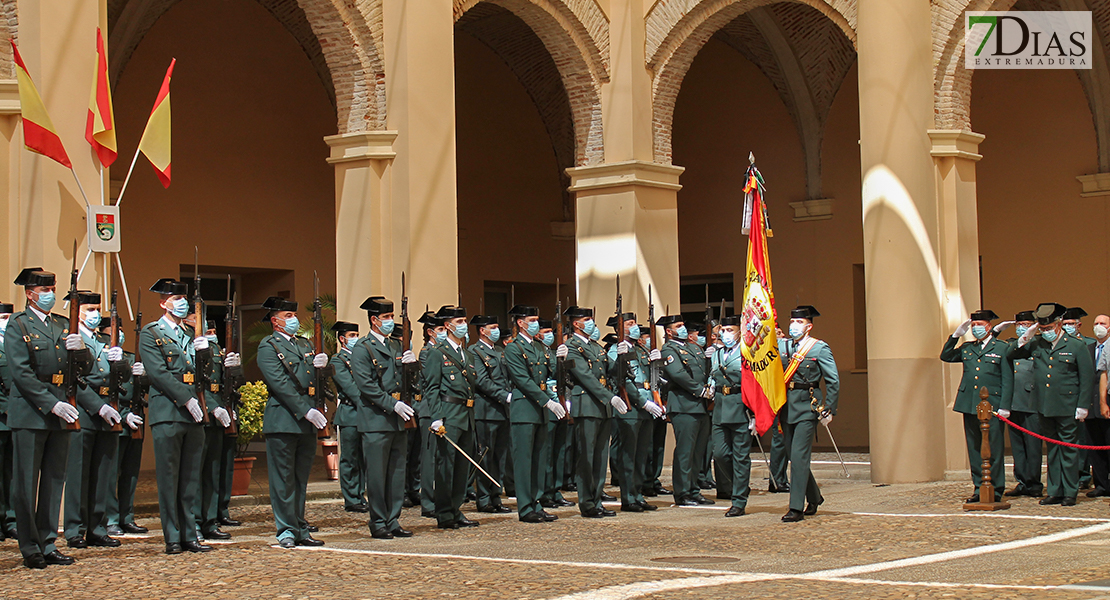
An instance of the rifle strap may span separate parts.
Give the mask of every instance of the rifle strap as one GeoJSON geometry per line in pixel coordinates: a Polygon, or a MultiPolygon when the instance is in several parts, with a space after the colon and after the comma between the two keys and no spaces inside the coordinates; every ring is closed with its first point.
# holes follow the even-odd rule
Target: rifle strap
{"type": "Polygon", "coordinates": [[[284,353],[279,349],[272,336],[267,339],[268,343],[272,346],[277,354],[279,361],[282,365],[290,379],[292,384],[299,395],[304,396],[309,396],[308,391],[302,386],[297,378],[296,372],[291,365],[286,362],[284,353]]]}
{"type": "Polygon", "coordinates": [[[35,350],[31,340],[31,337],[26,327],[25,323],[21,320],[17,320],[16,322],[22,334],[22,338],[28,346],[29,363],[32,371],[37,375],[37,362],[35,350]]]}
{"type": "MultiPolygon", "coordinates": [[[[465,379],[470,387],[473,389],[476,383],[473,379],[471,371],[467,369],[464,363],[459,360],[454,356],[454,352],[449,352],[442,348],[441,354],[462,371],[465,379]]],[[[459,350],[465,357],[465,350],[460,344],[459,350]]]]}

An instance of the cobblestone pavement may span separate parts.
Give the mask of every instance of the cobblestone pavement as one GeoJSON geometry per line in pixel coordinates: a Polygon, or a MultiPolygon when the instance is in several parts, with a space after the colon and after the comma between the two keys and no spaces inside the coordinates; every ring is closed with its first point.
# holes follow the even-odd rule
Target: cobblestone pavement
{"type": "MultiPolygon", "coordinates": [[[[249,598],[468,598],[575,599],[828,598],[1105,598],[1110,593],[1110,510],[1105,500],[1081,498],[1076,508],[1042,507],[1033,498],[1018,498],[1009,510],[992,513],[964,513],[960,502],[971,490],[966,481],[876,487],[869,482],[865,455],[849,455],[851,478],[845,479],[835,458],[819,454],[815,472],[826,500],[818,515],[796,524],[781,523],[787,496],[766,493],[765,470],[757,464],[748,516],[724,519],[725,501],[703,508],[676,508],[665,498],[651,499],[661,510],[598,520],[580,518],[575,507],[554,511],[561,519],[551,524],[522,524],[513,515],[467,514],[481,522],[479,529],[442,531],[415,509],[405,509],[401,524],[417,534],[412,539],[372,540],[363,515],[344,512],[340,499],[326,498],[309,502],[308,520],[319,527],[324,548],[285,550],[274,548],[272,516],[267,505],[241,505],[233,511],[245,526],[226,529],[235,537],[207,554],[164,555],[156,514],[148,513],[139,522],[153,529],[149,537],[124,536],[122,548],[73,550],[77,565],[33,571],[22,568],[14,541],[0,543],[0,598],[249,598]]],[[[320,498],[335,486],[321,480],[313,484],[320,498]]]]}

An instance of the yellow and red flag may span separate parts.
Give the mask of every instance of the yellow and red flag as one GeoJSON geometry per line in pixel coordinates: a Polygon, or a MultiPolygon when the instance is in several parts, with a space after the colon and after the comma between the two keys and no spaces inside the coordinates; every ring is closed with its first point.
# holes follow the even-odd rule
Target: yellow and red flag
{"type": "Polygon", "coordinates": [[[138,147],[151,163],[164,187],[168,189],[171,179],[171,128],[170,87],[171,75],[177,59],[173,59],[168,69],[138,147]]]}
{"type": "Polygon", "coordinates": [[[117,159],[117,149],[114,125],[114,113],[108,75],[108,63],[105,45],[101,30],[97,27],[97,37],[96,41],[97,57],[95,76],[90,98],[86,122],[85,138],[90,143],[103,167],[108,167],[117,159]]]}
{"type": "Polygon", "coordinates": [[[12,43],[21,107],[24,141],[25,147],[29,150],[43,155],[54,160],[68,168],[72,168],[72,164],[55,129],[38,92],[13,40],[12,43]]]}
{"type": "Polygon", "coordinates": [[[755,414],[757,433],[761,435],[771,428],[776,414],[786,402],[786,394],[783,365],[781,361],[776,332],[776,317],[767,244],[768,229],[763,201],[763,181],[761,175],[753,164],[748,168],[745,190],[750,211],[745,210],[745,217],[751,217],[744,227],[750,230],[744,296],[741,315],[742,362],[742,396],[744,404],[755,414]]]}

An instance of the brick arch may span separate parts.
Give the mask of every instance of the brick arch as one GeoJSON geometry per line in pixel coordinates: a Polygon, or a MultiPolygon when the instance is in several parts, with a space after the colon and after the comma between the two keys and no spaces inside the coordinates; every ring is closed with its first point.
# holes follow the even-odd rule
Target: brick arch
{"type": "Polygon", "coordinates": [[[0,43],[0,78],[7,79],[15,79],[13,53],[9,40],[15,40],[18,44],[18,17],[17,0],[0,0],[0,43]]]}
{"type": "MultiPolygon", "coordinates": [[[[386,115],[384,63],[380,51],[383,41],[383,27],[380,0],[353,3],[345,0],[255,0],[273,15],[297,41],[317,73],[337,113],[338,131],[342,133],[384,129],[386,115]]],[[[118,80],[138,44],[160,17],[181,0],[108,0],[109,43],[110,69],[114,83],[118,80]]]]}
{"type": "MultiPolygon", "coordinates": [[[[783,2],[783,0],[658,0],[646,17],[646,64],[653,74],[652,90],[653,96],[654,158],[657,163],[672,164],[672,129],[674,109],[682,82],[695,57],[711,36],[742,15],[756,9],[783,2]]],[[[854,50],[856,39],[855,29],[856,15],[855,0],[786,0],[787,2],[806,5],[828,18],[844,34],[854,50]]]]}
{"type": "MultiPolygon", "coordinates": [[[[569,103],[574,139],[574,160],[572,166],[600,164],[604,159],[600,85],[609,80],[609,53],[608,20],[594,0],[454,0],[453,9],[456,23],[464,22],[465,15],[481,3],[497,6],[510,12],[522,21],[541,42],[554,65],[569,103]]],[[[559,126],[552,124],[551,119],[558,119],[557,115],[543,113],[560,110],[558,101],[549,101],[550,91],[541,96],[534,92],[548,86],[550,82],[531,81],[538,72],[528,74],[511,60],[507,60],[536,102],[556,145],[559,126]]],[[[494,36],[488,34],[483,41],[489,43],[494,36]]]]}

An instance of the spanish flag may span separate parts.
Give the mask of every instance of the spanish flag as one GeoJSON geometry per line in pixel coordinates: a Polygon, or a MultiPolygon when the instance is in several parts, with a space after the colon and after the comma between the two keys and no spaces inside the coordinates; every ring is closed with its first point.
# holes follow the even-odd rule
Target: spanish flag
{"type": "Polygon", "coordinates": [[[748,170],[744,191],[752,209],[744,215],[750,219],[744,226],[750,230],[744,296],[741,317],[742,352],[743,356],[741,385],[743,402],[755,415],[757,434],[762,435],[772,427],[775,416],[786,402],[784,375],[776,334],[776,318],[767,245],[768,230],[762,194],[764,190],[762,177],[753,163],[748,170]]]}
{"type": "Polygon", "coordinates": [[[12,41],[21,108],[25,148],[29,150],[43,155],[54,160],[68,168],[72,168],[72,164],[55,129],[38,92],[14,42],[12,41]]]}
{"type": "Polygon", "coordinates": [[[172,72],[177,59],[173,59],[168,69],[138,147],[151,163],[164,187],[168,189],[171,179],[171,125],[170,84],[172,72]]]}
{"type": "Polygon", "coordinates": [[[108,167],[117,159],[117,149],[114,125],[114,114],[108,76],[108,63],[104,41],[101,30],[97,27],[97,37],[96,41],[97,57],[96,69],[89,104],[86,123],[85,137],[96,153],[103,167],[108,167]]]}

